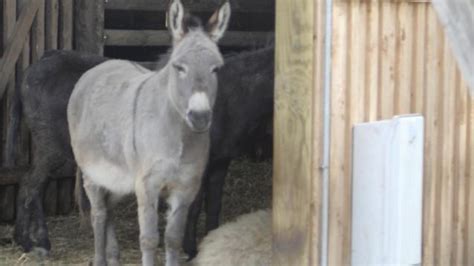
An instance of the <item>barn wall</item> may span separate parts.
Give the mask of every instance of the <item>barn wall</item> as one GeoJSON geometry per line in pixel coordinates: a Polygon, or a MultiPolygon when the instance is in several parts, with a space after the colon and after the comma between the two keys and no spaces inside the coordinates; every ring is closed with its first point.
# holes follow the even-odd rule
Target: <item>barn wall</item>
{"type": "MultiPolygon", "coordinates": [[[[37,0],[33,1],[25,0],[3,0],[0,11],[2,19],[1,28],[2,38],[0,60],[0,139],[0,222],[12,222],[15,216],[15,199],[17,192],[17,185],[22,174],[24,174],[31,160],[30,152],[31,148],[30,133],[23,119],[18,132],[13,132],[14,124],[13,113],[20,107],[14,99],[15,92],[19,87],[28,67],[42,56],[45,50],[54,49],[72,49],[73,41],[73,0],[37,0]],[[8,143],[9,134],[17,134],[17,144],[14,146],[15,154],[7,155],[7,150],[12,143],[8,143]]],[[[61,181],[52,180],[47,184],[45,202],[45,210],[47,214],[66,213],[72,208],[72,179],[59,180],[61,181]]]]}
{"type": "Polygon", "coordinates": [[[352,127],[354,123],[388,119],[395,115],[411,113],[422,113],[425,118],[424,204],[423,259],[424,265],[474,265],[474,179],[474,104],[468,93],[468,89],[459,72],[435,12],[430,3],[426,1],[355,1],[339,0],[334,3],[333,26],[331,111],[329,244],[329,265],[346,265],[350,263],[351,207],[351,167],[352,127]]]}

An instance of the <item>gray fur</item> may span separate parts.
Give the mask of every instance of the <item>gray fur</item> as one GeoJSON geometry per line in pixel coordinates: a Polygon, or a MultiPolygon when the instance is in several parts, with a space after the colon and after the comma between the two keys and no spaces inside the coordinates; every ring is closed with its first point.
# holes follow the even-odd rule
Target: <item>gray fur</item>
{"type": "MultiPolygon", "coordinates": [[[[140,245],[143,265],[154,265],[155,249],[159,240],[157,228],[157,207],[160,194],[165,188],[169,194],[168,201],[170,208],[165,234],[166,254],[166,265],[177,265],[188,209],[199,189],[202,174],[207,162],[210,142],[208,130],[212,119],[212,111],[217,91],[217,77],[214,70],[223,65],[223,59],[215,42],[221,36],[226,27],[213,28],[213,32],[206,33],[200,28],[184,29],[182,20],[184,12],[180,0],[175,0],[170,6],[170,21],[179,23],[172,24],[173,48],[169,62],[159,71],[149,71],[125,60],[110,60],[89,70],[79,79],[70,98],[67,111],[71,144],[76,161],[83,174],[85,189],[91,204],[91,214],[95,243],[94,265],[115,264],[118,260],[118,250],[108,209],[115,199],[134,192],[137,198],[140,230],[140,245]]],[[[230,11],[227,3],[217,11],[217,18],[226,20],[216,22],[227,24],[230,11]]]]}

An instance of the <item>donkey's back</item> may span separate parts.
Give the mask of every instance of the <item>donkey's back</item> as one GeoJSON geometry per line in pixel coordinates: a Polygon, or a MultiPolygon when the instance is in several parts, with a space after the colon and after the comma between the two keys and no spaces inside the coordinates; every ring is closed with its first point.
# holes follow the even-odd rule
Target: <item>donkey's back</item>
{"type": "MultiPolygon", "coordinates": [[[[28,69],[21,90],[21,101],[23,104],[23,114],[30,128],[34,130],[43,126],[51,127],[51,123],[56,124],[61,123],[61,126],[66,120],[66,113],[62,110],[66,110],[67,104],[75,84],[82,74],[91,68],[103,62],[108,59],[99,56],[70,51],[62,51],[55,50],[46,52],[42,59],[28,69]],[[48,115],[43,114],[48,113],[48,115]]],[[[69,139],[68,135],[65,136],[69,139]]]]}

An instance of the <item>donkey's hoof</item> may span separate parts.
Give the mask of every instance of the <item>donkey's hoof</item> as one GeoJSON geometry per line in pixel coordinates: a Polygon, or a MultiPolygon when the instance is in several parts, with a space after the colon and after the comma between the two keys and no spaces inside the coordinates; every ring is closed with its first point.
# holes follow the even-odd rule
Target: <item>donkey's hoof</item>
{"type": "Polygon", "coordinates": [[[14,237],[14,242],[22,248],[25,253],[29,253],[33,248],[33,244],[31,240],[30,239],[26,237],[22,237],[18,235],[15,234],[14,237]]]}
{"type": "Polygon", "coordinates": [[[31,253],[35,256],[39,258],[45,258],[49,256],[49,250],[46,249],[41,247],[35,247],[31,250],[30,254],[31,253]]]}
{"type": "Polygon", "coordinates": [[[104,259],[98,258],[94,258],[96,259],[92,259],[89,263],[90,266],[107,266],[107,261],[104,259]]]}

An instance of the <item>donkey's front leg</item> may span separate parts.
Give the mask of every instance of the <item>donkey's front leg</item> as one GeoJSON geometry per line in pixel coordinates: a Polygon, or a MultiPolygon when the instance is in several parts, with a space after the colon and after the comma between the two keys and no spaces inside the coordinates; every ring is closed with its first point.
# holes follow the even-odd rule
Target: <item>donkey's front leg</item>
{"type": "Polygon", "coordinates": [[[158,224],[158,214],[157,210],[159,197],[159,189],[153,189],[153,186],[147,184],[147,178],[137,178],[135,185],[135,191],[137,199],[139,224],[140,230],[140,247],[142,254],[142,265],[154,265],[155,257],[155,251],[159,243],[158,224]]]}
{"type": "Polygon", "coordinates": [[[95,246],[94,263],[93,261],[94,266],[107,265],[106,260],[106,235],[107,217],[106,194],[104,190],[90,181],[88,177],[84,175],[84,187],[91,204],[91,218],[94,234],[94,248],[95,246]]]}
{"type": "Polygon", "coordinates": [[[189,208],[197,193],[199,186],[194,189],[190,189],[183,191],[177,189],[172,191],[168,199],[169,209],[167,219],[167,223],[165,231],[166,259],[166,266],[172,266],[179,265],[179,256],[184,235],[187,217],[189,208]]]}

